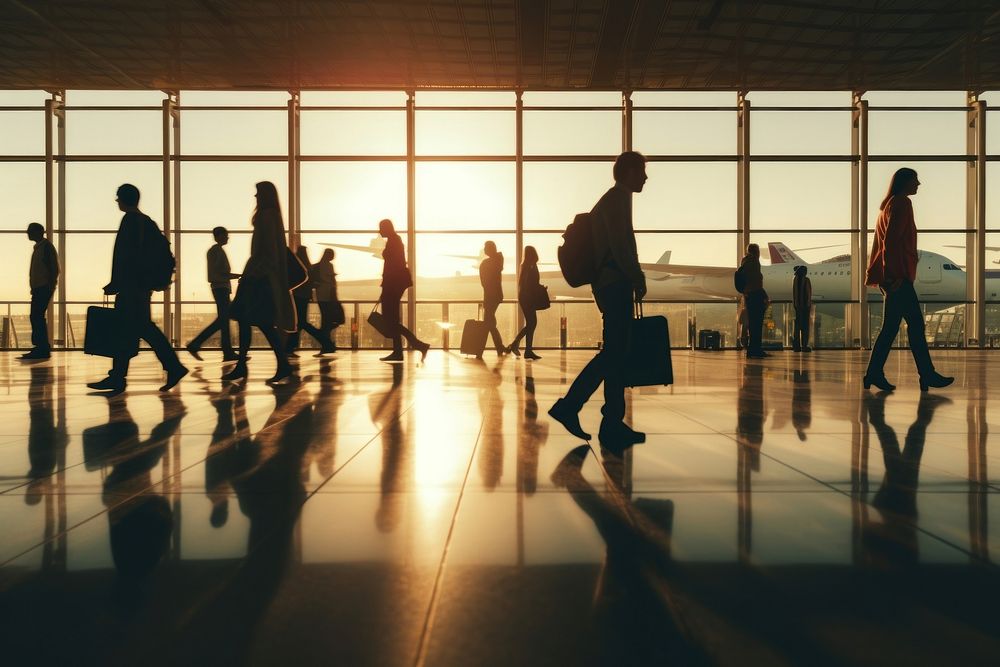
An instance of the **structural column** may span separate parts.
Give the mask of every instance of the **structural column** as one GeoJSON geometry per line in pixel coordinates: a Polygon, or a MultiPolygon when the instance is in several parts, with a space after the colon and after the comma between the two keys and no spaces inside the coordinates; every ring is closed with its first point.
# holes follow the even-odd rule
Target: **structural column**
{"type": "Polygon", "coordinates": [[[857,313],[857,324],[852,329],[852,337],[858,340],[847,341],[852,346],[856,345],[862,349],[868,348],[870,344],[870,320],[868,298],[868,291],[865,281],[868,259],[868,102],[862,99],[863,91],[855,91],[852,100],[852,231],[852,263],[851,300],[858,304],[852,307],[857,313]]]}
{"type": "Polygon", "coordinates": [[[738,109],[737,120],[738,124],[737,141],[737,152],[739,159],[737,177],[737,238],[736,259],[737,263],[742,256],[750,237],[750,139],[750,102],[746,98],[747,91],[739,91],[737,101],[738,109]]]}
{"type": "Polygon", "coordinates": [[[406,114],[407,160],[407,253],[414,284],[408,291],[407,314],[407,327],[416,332],[416,294],[418,289],[417,280],[417,255],[415,221],[415,203],[416,199],[415,186],[415,91],[407,91],[406,114]]]}
{"type": "MultiPolygon", "coordinates": [[[[55,230],[57,234],[57,249],[62,266],[62,278],[58,284],[59,314],[59,337],[66,343],[69,329],[67,301],[66,266],[66,164],[65,158],[66,150],[66,98],[65,89],[53,92],[53,112],[56,123],[56,154],[55,158],[56,180],[55,200],[57,204],[57,216],[55,222],[55,230]]],[[[47,205],[47,218],[51,207],[51,200],[47,205]]]]}
{"type": "Polygon", "coordinates": [[[967,346],[982,347],[985,342],[985,308],[986,292],[985,287],[986,239],[985,200],[986,148],[985,143],[986,103],[978,99],[977,92],[969,92],[967,100],[967,141],[966,154],[975,158],[966,163],[966,229],[973,231],[967,235],[966,250],[967,281],[966,330],[966,342],[967,346]]]}
{"type": "Polygon", "coordinates": [[[161,153],[162,167],[162,219],[163,233],[171,242],[172,250],[177,262],[177,267],[173,285],[167,287],[163,294],[163,311],[164,331],[170,340],[172,345],[176,347],[181,337],[180,326],[180,312],[179,303],[175,308],[174,300],[178,300],[182,291],[181,284],[181,246],[178,226],[172,219],[173,206],[172,197],[173,192],[171,163],[172,151],[172,136],[174,107],[176,99],[171,92],[167,91],[167,98],[162,101],[162,149],[161,153]]]}
{"type": "Polygon", "coordinates": [[[300,174],[300,95],[298,91],[290,91],[290,98],[288,102],[288,208],[287,219],[289,243],[290,247],[297,248],[301,243],[301,228],[300,211],[301,205],[300,174]]]}
{"type": "MultiPolygon", "coordinates": [[[[524,246],[523,211],[523,91],[517,89],[515,107],[515,259],[516,263],[515,270],[517,285],[521,281],[520,270],[523,259],[524,246]]],[[[524,325],[523,315],[520,308],[515,307],[515,328],[519,331],[524,325]]]]}

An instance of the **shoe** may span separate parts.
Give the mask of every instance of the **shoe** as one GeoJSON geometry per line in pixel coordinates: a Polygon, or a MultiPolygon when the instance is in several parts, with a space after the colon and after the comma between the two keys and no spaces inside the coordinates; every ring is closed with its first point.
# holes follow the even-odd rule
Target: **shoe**
{"type": "Polygon", "coordinates": [[[416,349],[420,352],[421,356],[420,360],[422,363],[425,359],[428,352],[430,348],[430,344],[425,342],[418,345],[416,349]]]}
{"type": "Polygon", "coordinates": [[[185,346],[186,351],[198,361],[203,361],[203,359],[199,353],[199,348],[194,346],[190,343],[185,346]]]}
{"type": "Polygon", "coordinates": [[[747,359],[763,359],[769,356],[767,353],[760,352],[760,353],[749,353],[745,354],[747,359]]]}
{"type": "Polygon", "coordinates": [[[297,358],[300,356],[294,351],[290,351],[285,355],[289,358],[297,358]]]}
{"type": "MultiPolygon", "coordinates": [[[[511,345],[508,349],[508,353],[509,353],[518,358],[520,358],[521,354],[519,348],[516,346],[511,345]]],[[[527,354],[526,352],[526,356],[527,358],[527,354]]]]}
{"type": "Polygon", "coordinates": [[[935,372],[933,375],[929,375],[927,378],[921,377],[920,382],[920,392],[927,392],[929,388],[942,388],[951,385],[954,381],[954,377],[943,376],[935,372]]]}
{"type": "Polygon", "coordinates": [[[792,351],[795,352],[800,352],[801,350],[801,348],[797,345],[793,345],[792,347],[792,351]]]}
{"type": "Polygon", "coordinates": [[[327,354],[331,354],[336,353],[337,349],[336,347],[328,347],[326,348],[322,348],[320,351],[313,355],[315,357],[323,357],[327,354]]]}
{"type": "Polygon", "coordinates": [[[509,353],[508,349],[503,347],[501,347],[496,349],[496,353],[498,357],[502,357],[509,353]]]}
{"type": "Polygon", "coordinates": [[[181,366],[168,372],[166,382],[160,387],[160,391],[168,391],[178,384],[182,378],[188,374],[189,370],[185,366],[181,366]]]}
{"type": "Polygon", "coordinates": [[[20,354],[20,359],[25,360],[38,360],[49,359],[52,355],[48,352],[35,349],[21,355],[20,354]]]}
{"type": "Polygon", "coordinates": [[[811,347],[807,346],[806,346],[802,348],[802,352],[806,353],[810,353],[813,351],[811,347]]]}
{"type": "Polygon", "coordinates": [[[531,350],[525,352],[524,358],[528,360],[540,360],[542,357],[538,355],[531,350]]]}
{"type": "Polygon", "coordinates": [[[227,373],[223,375],[221,379],[228,382],[235,382],[247,378],[248,373],[247,364],[243,361],[238,361],[235,367],[227,373]]]}
{"type": "Polygon", "coordinates": [[[646,433],[635,431],[623,423],[614,424],[606,426],[602,424],[599,434],[599,441],[604,445],[608,444],[627,447],[637,444],[645,443],[646,437],[646,433]]]}
{"type": "Polygon", "coordinates": [[[279,382],[292,376],[294,372],[294,367],[287,363],[278,367],[278,368],[274,376],[265,381],[268,384],[273,384],[279,382]]]}
{"type": "Polygon", "coordinates": [[[583,430],[579,420],[579,412],[568,406],[564,399],[558,399],[554,405],[548,411],[549,416],[559,422],[571,434],[581,439],[589,441],[592,436],[583,430]]]}
{"type": "Polygon", "coordinates": [[[88,383],[87,386],[92,389],[99,391],[107,391],[109,396],[115,396],[125,391],[126,387],[126,382],[123,380],[119,380],[109,376],[103,380],[96,382],[88,383]]]}
{"type": "Polygon", "coordinates": [[[869,389],[873,385],[882,391],[890,392],[896,389],[895,385],[890,384],[884,376],[876,378],[867,376],[863,377],[863,385],[865,389],[869,389]]]}
{"type": "Polygon", "coordinates": [[[223,363],[235,362],[239,360],[239,355],[235,354],[224,354],[223,359],[223,363]]]}
{"type": "Polygon", "coordinates": [[[403,355],[401,351],[394,351],[394,352],[384,357],[380,358],[381,361],[388,362],[403,362],[403,355]]]}

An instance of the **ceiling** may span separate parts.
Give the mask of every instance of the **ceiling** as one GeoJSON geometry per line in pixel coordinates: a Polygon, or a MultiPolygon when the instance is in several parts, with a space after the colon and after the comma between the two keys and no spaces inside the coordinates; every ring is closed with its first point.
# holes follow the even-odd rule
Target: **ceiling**
{"type": "Polygon", "coordinates": [[[549,89],[955,89],[981,90],[1000,87],[1000,2],[996,0],[907,1],[877,0],[409,0],[0,0],[0,88],[153,89],[229,89],[487,87],[549,89]]]}

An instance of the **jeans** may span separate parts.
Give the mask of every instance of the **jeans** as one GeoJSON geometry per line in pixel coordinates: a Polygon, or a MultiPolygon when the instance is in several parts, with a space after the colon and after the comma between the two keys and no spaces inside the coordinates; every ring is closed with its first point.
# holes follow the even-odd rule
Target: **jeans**
{"type": "Polygon", "coordinates": [[[208,338],[218,331],[220,335],[220,344],[225,356],[233,356],[233,350],[230,335],[229,319],[230,299],[230,290],[225,288],[213,288],[212,293],[216,304],[217,318],[211,323],[191,341],[189,345],[196,350],[200,348],[208,338]]]}
{"type": "Polygon", "coordinates": [[[810,307],[795,307],[795,314],[792,343],[794,349],[796,349],[808,347],[809,337],[809,325],[810,307]]]}
{"type": "Polygon", "coordinates": [[[745,295],[745,306],[748,323],[749,335],[748,354],[759,354],[763,352],[762,343],[762,332],[764,317],[767,307],[767,305],[763,291],[755,291],[745,295]]]}
{"type": "Polygon", "coordinates": [[[525,325],[512,342],[510,348],[517,348],[523,337],[526,341],[526,351],[533,351],[533,339],[537,324],[537,311],[531,308],[522,305],[521,308],[525,321],[525,325]]]}
{"type": "Polygon", "coordinates": [[[492,338],[494,346],[497,351],[501,351],[505,349],[497,325],[496,312],[501,302],[487,299],[484,303],[484,323],[492,338]]]}
{"type": "Polygon", "coordinates": [[[898,289],[891,291],[883,290],[884,300],[883,321],[879,334],[873,347],[866,374],[870,378],[884,378],[884,366],[893,342],[898,334],[901,321],[905,320],[907,324],[909,347],[921,377],[933,375],[935,371],[930,356],[925,336],[924,316],[920,308],[918,297],[911,282],[903,281],[898,289]]]}
{"type": "Polygon", "coordinates": [[[389,327],[392,332],[393,352],[402,352],[402,337],[406,338],[411,348],[417,348],[421,343],[413,333],[401,323],[401,304],[402,292],[395,292],[388,293],[383,291],[380,300],[382,312],[389,327]]]}
{"type": "Polygon", "coordinates": [[[49,336],[46,318],[46,312],[52,297],[54,289],[50,286],[31,288],[30,321],[32,330],[31,339],[33,349],[39,352],[46,353],[50,352],[49,336]]]}
{"type": "MultiPolygon", "coordinates": [[[[136,338],[144,340],[150,345],[164,369],[169,372],[183,367],[168,339],[151,318],[151,293],[147,291],[129,291],[120,292],[115,299],[115,309],[125,312],[136,338]]],[[[124,381],[129,369],[131,356],[114,357],[110,377],[124,381]]]]}
{"type": "Polygon", "coordinates": [[[603,381],[604,387],[604,400],[602,429],[606,425],[613,426],[622,423],[625,415],[624,382],[624,370],[633,303],[633,288],[627,281],[620,281],[594,291],[595,300],[603,318],[603,347],[588,363],[573,382],[564,400],[570,408],[579,411],[603,381]]]}

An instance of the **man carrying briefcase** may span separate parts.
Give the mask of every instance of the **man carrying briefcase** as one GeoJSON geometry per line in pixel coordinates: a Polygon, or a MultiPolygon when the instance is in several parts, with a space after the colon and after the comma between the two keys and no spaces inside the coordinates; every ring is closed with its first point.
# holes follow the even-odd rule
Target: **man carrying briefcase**
{"type": "Polygon", "coordinates": [[[632,429],[624,423],[627,350],[634,303],[642,300],[646,293],[646,281],[638,260],[636,243],[632,220],[632,194],[641,192],[647,179],[644,155],[630,150],[618,156],[613,167],[614,185],[600,199],[590,213],[590,221],[596,270],[591,284],[595,299],[603,318],[603,347],[577,376],[565,397],[558,400],[549,411],[549,415],[561,423],[572,434],[588,441],[592,437],[581,428],[578,413],[600,384],[604,382],[604,404],[599,435],[600,442],[611,449],[622,449],[645,441],[645,434],[632,429]]]}

